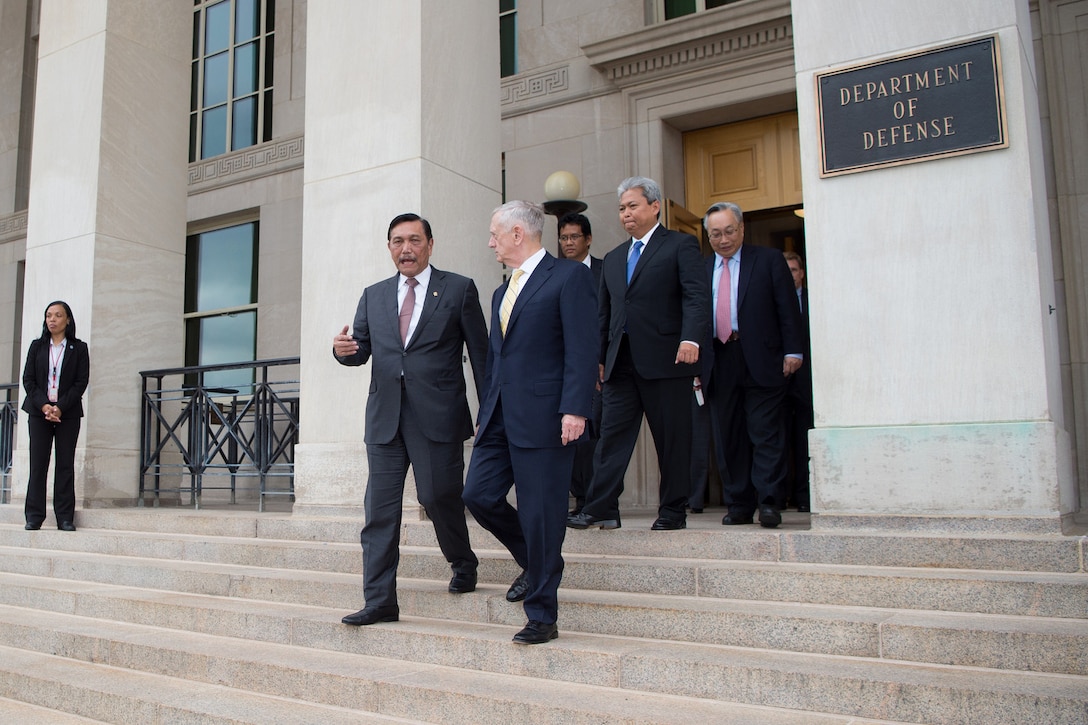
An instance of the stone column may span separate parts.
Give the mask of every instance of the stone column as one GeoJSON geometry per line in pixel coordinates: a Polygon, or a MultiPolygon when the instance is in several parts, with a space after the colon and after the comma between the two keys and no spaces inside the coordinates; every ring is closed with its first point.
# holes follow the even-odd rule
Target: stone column
{"type": "Polygon", "coordinates": [[[351,323],[360,294],[366,286],[396,273],[384,241],[389,220],[409,210],[430,219],[435,237],[434,266],[474,277],[486,305],[500,280],[500,269],[486,245],[490,212],[500,201],[500,132],[497,11],[490,4],[418,0],[380,4],[327,0],[307,6],[306,159],[304,187],[301,372],[301,439],[296,448],[296,511],[339,513],[361,506],[368,471],[363,441],[364,407],[369,386],[369,369],[344,368],[331,355],[332,336],[351,323]]]}
{"type": "Polygon", "coordinates": [[[1068,436],[1063,421],[1055,294],[1043,170],[1039,105],[1027,3],[1017,0],[964,0],[950,13],[942,0],[829,0],[819,3],[793,2],[793,10],[809,275],[811,290],[816,429],[811,436],[814,527],[861,525],[979,531],[1058,531],[1075,503],[1068,436]],[[999,36],[1009,148],[820,179],[814,74],[990,33],[999,36]]]}
{"type": "Polygon", "coordinates": [[[21,139],[20,129],[23,115],[31,110],[23,104],[31,99],[24,97],[24,74],[29,42],[27,15],[29,3],[25,0],[0,0],[0,97],[5,99],[0,109],[0,217],[6,216],[19,208],[16,204],[21,139]]]}
{"type": "Polygon", "coordinates": [[[28,73],[33,74],[32,45],[29,39],[28,9],[30,4],[27,0],[0,0],[0,98],[5,99],[0,105],[0,310],[5,310],[0,315],[0,383],[17,382],[22,369],[18,360],[19,330],[16,320],[21,299],[19,265],[25,254],[26,193],[24,173],[29,164],[26,156],[30,151],[25,145],[33,99],[28,73]]]}
{"type": "MultiPolygon", "coordinates": [[[[137,495],[140,403],[140,370],[175,365],[182,358],[181,307],[184,272],[186,173],[192,9],[183,3],[147,3],[140,0],[86,0],[76,3],[42,3],[38,75],[27,239],[23,344],[40,335],[45,305],[60,298],[72,306],[79,336],[90,344],[91,376],[77,458],[77,499],[83,507],[131,503],[137,495]]],[[[20,426],[15,489],[25,488],[27,454],[25,426],[20,426]]]]}

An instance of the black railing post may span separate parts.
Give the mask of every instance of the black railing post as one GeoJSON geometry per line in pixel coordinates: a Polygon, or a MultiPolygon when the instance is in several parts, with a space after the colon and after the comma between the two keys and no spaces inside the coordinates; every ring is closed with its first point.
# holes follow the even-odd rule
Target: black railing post
{"type": "Polygon", "coordinates": [[[9,503],[12,489],[11,472],[14,447],[14,438],[18,416],[18,383],[0,384],[0,389],[4,390],[4,400],[0,402],[0,458],[0,503],[9,503]]]}

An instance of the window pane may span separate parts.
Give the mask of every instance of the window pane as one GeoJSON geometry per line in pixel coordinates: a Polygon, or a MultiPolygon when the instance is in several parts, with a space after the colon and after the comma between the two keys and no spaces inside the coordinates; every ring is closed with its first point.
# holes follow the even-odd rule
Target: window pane
{"type": "Polygon", "coordinates": [[[275,0],[267,0],[266,4],[265,19],[266,22],[265,29],[266,34],[274,32],[275,8],[275,0]]]}
{"type": "Polygon", "coordinates": [[[190,115],[189,144],[189,162],[194,162],[197,158],[197,123],[198,115],[194,113],[190,115]]]}
{"type": "Polygon", "coordinates": [[[739,1],[737,0],[706,0],[705,4],[707,9],[711,9],[724,6],[739,1]]]}
{"type": "MultiPolygon", "coordinates": [[[[263,53],[264,61],[264,87],[267,88],[273,86],[273,77],[274,42],[275,38],[274,35],[265,36],[263,53]]],[[[271,108],[267,105],[266,108],[271,108]]]]}
{"type": "Polygon", "coordinates": [[[199,97],[198,98],[199,78],[199,62],[192,62],[191,85],[191,105],[190,110],[194,111],[198,109],[199,97]]]}
{"type": "Polygon", "coordinates": [[[223,103],[227,100],[228,86],[228,54],[224,52],[212,57],[207,58],[204,65],[204,93],[202,105],[206,107],[223,103]]]}
{"type": "Polygon", "coordinates": [[[254,240],[257,223],[249,223],[201,234],[197,252],[198,256],[198,269],[196,277],[196,312],[246,305],[254,302],[253,285],[254,240]]]}
{"type": "Polygon", "coordinates": [[[235,29],[235,42],[240,43],[256,36],[259,28],[259,2],[255,0],[236,0],[235,29]]]}
{"type": "Polygon", "coordinates": [[[227,110],[226,105],[203,111],[201,146],[201,159],[221,154],[226,153],[227,125],[227,110]]]}
{"type": "Polygon", "coordinates": [[[200,24],[201,14],[199,10],[194,12],[193,21],[193,40],[192,57],[194,61],[198,59],[201,56],[199,44],[200,38],[200,24]]]}
{"type": "Polygon", "coordinates": [[[220,51],[228,47],[230,38],[230,1],[225,1],[209,7],[205,12],[205,41],[204,54],[206,55],[220,51]]]}
{"type": "Polygon", "coordinates": [[[272,138],[273,100],[273,90],[267,90],[264,94],[263,115],[263,121],[262,142],[269,142],[272,138]]]}
{"type": "Polygon", "coordinates": [[[500,71],[502,77],[517,74],[516,18],[516,14],[500,16],[500,71]]]}
{"type": "Polygon", "coordinates": [[[696,12],[696,0],[665,0],[665,20],[671,19],[696,12]]]}
{"type": "MultiPolygon", "coordinates": [[[[256,317],[255,310],[200,319],[200,347],[198,364],[207,365],[251,361],[255,359],[256,317]]],[[[245,394],[254,377],[251,369],[212,372],[205,375],[205,387],[235,389],[245,394]]]]}
{"type": "Polygon", "coordinates": [[[257,121],[256,117],[257,105],[257,96],[251,96],[234,102],[232,126],[232,151],[254,145],[257,141],[257,121]]]}
{"type": "Polygon", "coordinates": [[[513,11],[515,8],[516,3],[515,0],[499,0],[499,9],[500,13],[504,12],[513,11]]]}
{"type": "Polygon", "coordinates": [[[257,53],[258,44],[254,42],[235,48],[234,83],[233,96],[236,98],[250,94],[257,90],[258,76],[257,53]]]}

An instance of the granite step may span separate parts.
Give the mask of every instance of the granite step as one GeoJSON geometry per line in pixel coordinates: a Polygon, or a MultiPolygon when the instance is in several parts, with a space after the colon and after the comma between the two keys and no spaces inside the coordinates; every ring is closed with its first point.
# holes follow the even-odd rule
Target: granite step
{"type": "Polygon", "coordinates": [[[105,722],[76,715],[11,699],[0,697],[0,722],[18,725],[25,723],[47,723],[51,725],[88,725],[105,722]]]}
{"type": "Polygon", "coordinates": [[[424,721],[389,717],[359,711],[249,692],[225,686],[119,668],[23,649],[0,646],[0,696],[19,700],[49,711],[42,720],[29,720],[24,722],[66,722],[65,718],[72,716],[108,723],[146,723],[191,722],[230,725],[249,723],[265,725],[317,722],[333,725],[408,723],[424,721]]]}
{"type": "MultiPolygon", "coordinates": [[[[717,514],[689,516],[686,530],[670,532],[650,532],[651,514],[624,518],[624,528],[612,531],[568,530],[564,546],[564,554],[585,554],[597,556],[629,556],[633,551],[649,557],[792,563],[823,563],[872,567],[908,567],[1033,572],[1085,573],[1088,560],[1088,536],[1034,535],[1029,536],[970,534],[955,535],[930,532],[828,531],[808,529],[807,515],[786,512],[783,526],[773,530],[751,527],[723,527],[717,514]]],[[[109,530],[219,537],[304,541],[317,543],[357,545],[361,519],[353,517],[310,517],[279,513],[257,514],[251,511],[135,508],[129,509],[89,509],[77,511],[76,522],[81,531],[109,530]]],[[[402,546],[435,547],[433,526],[427,521],[407,519],[402,528],[402,546]]],[[[475,546],[485,549],[496,547],[493,537],[470,520],[470,536],[475,546]]],[[[0,522],[22,525],[22,512],[8,506],[0,506],[0,522]]],[[[39,535],[67,535],[46,528],[39,535]]]]}
{"type": "MultiPolygon", "coordinates": [[[[163,632],[156,627],[0,606],[3,642],[0,646],[0,672],[13,677],[12,688],[29,700],[61,709],[69,699],[97,700],[98,705],[79,708],[109,722],[173,721],[186,715],[199,717],[201,722],[432,722],[455,723],[507,722],[574,722],[720,724],[833,725],[891,722],[705,699],[628,691],[619,699],[611,688],[566,681],[547,681],[513,672],[504,674],[344,652],[319,651],[302,646],[237,639],[191,632],[163,632]],[[186,710],[173,701],[175,687],[193,694],[186,710]],[[166,693],[163,704],[141,701],[139,693],[166,693]]],[[[532,655],[539,650],[501,643],[514,657],[532,655]]],[[[364,636],[352,630],[350,637],[364,636]]]]}
{"type": "MultiPolygon", "coordinates": [[[[929,612],[906,612],[873,608],[775,603],[561,590],[563,631],[827,654],[1083,675],[1088,674],[1088,664],[1080,654],[1088,649],[1088,623],[1082,620],[929,612]]],[[[214,634],[262,639],[285,630],[284,614],[273,608],[265,619],[257,617],[256,603],[318,606],[329,610],[332,623],[352,608],[343,604],[358,593],[357,577],[323,573],[305,573],[170,561],[157,568],[155,560],[125,560],[122,575],[115,566],[96,572],[95,555],[71,556],[67,564],[72,572],[105,574],[96,580],[12,574],[1,575],[0,603],[78,614],[85,613],[193,630],[215,624],[214,634]],[[142,576],[156,579],[154,597],[141,588],[142,576]],[[161,570],[178,575],[162,579],[161,570]]],[[[505,602],[504,588],[485,585],[472,595],[450,596],[441,582],[402,579],[399,589],[403,616],[505,625],[514,631],[524,623],[521,607],[505,602]]]]}
{"type": "MultiPolygon", "coordinates": [[[[1081,573],[864,566],[858,565],[653,557],[567,553],[563,590],[575,589],[816,604],[1078,618],[1088,613],[1088,575],[1081,573]]],[[[10,546],[11,551],[0,556],[0,569],[10,566],[34,567],[25,573],[35,573],[51,565],[35,559],[35,551],[80,554],[88,552],[115,555],[110,565],[124,568],[125,558],[146,557],[161,561],[215,562],[255,567],[361,574],[361,556],[358,544],[330,543],[181,534],[81,530],[75,537],[65,532],[28,532],[11,525],[0,525],[0,550],[10,546]],[[28,552],[25,560],[15,555],[18,548],[28,552]]],[[[449,577],[449,566],[434,546],[402,545],[399,575],[403,578],[443,580],[449,577]]],[[[480,582],[502,585],[511,582],[520,571],[505,551],[480,548],[480,582]]],[[[59,562],[56,571],[73,570],[73,565],[59,562]]],[[[87,572],[73,571],[72,576],[86,576],[87,572]]],[[[121,573],[98,576],[126,576],[121,573]]]]}

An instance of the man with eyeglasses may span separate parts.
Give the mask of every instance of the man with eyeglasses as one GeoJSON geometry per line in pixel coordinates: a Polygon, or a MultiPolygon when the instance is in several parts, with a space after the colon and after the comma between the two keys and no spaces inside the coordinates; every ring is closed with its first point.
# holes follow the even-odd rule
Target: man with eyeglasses
{"type": "MultiPolygon", "coordinates": [[[[575,501],[575,507],[569,514],[575,515],[581,512],[584,506],[586,493],[591,482],[593,471],[593,456],[598,441],[602,409],[601,395],[599,385],[593,396],[592,418],[587,423],[589,434],[587,439],[577,444],[570,488],[570,493],[575,501]]],[[[595,292],[600,283],[602,260],[589,254],[592,241],[592,228],[588,217],[578,213],[569,213],[559,220],[558,226],[560,249],[564,258],[580,262],[589,267],[593,275],[595,292]]],[[[596,315],[596,307],[585,313],[596,315]]]]}
{"type": "Polygon", "coordinates": [[[471,278],[434,268],[429,262],[434,245],[430,223],[411,212],[393,218],[387,230],[387,246],[398,273],[363,290],[351,331],[346,325],[334,339],[333,354],[340,365],[359,366],[371,359],[371,384],[366,406],[364,435],[369,471],[364,501],[365,522],[360,537],[363,552],[365,608],[342,619],[345,624],[356,626],[395,621],[399,618],[396,582],[405,477],[410,464],[414,470],[417,498],[434,525],[439,546],[454,572],[447,590],[456,595],[476,589],[478,560],[471,548],[463,502],[464,442],[475,431],[467,402],[461,351],[467,350],[478,396],[482,389],[486,363],[488,335],[476,287],[471,278]]]}
{"type": "Polygon", "coordinates": [[[722,525],[752,524],[756,510],[762,527],[774,528],[782,522],[777,507],[782,496],[787,467],[787,442],[783,407],[790,379],[803,364],[803,336],[800,312],[789,268],[779,249],[744,244],[743,213],[738,205],[723,201],[710,206],[703,223],[715,253],[706,266],[712,289],[712,362],[708,367],[707,393],[723,485],[723,502],[729,508],[722,525]]]}

